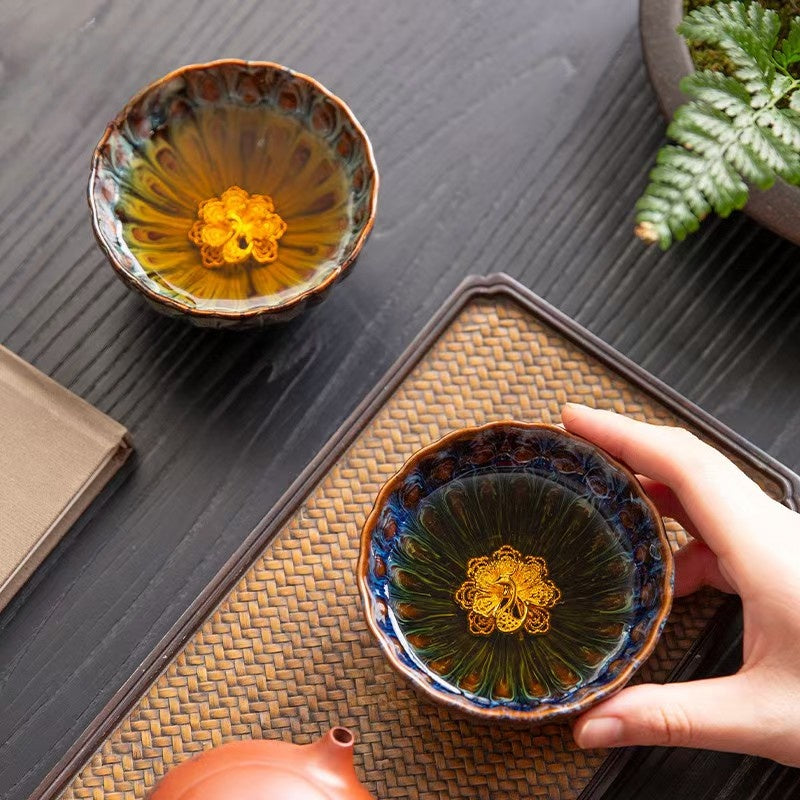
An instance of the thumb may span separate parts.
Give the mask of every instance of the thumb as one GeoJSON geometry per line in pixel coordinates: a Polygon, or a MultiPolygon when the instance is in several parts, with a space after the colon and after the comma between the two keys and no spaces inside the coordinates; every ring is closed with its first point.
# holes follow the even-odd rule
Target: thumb
{"type": "Polygon", "coordinates": [[[742,674],[728,677],[661,685],[647,684],[630,687],[582,715],[574,725],[573,735],[580,748],[601,748],[632,745],[655,745],[703,748],[734,752],[757,752],[760,737],[757,729],[759,716],[752,702],[752,687],[745,686],[746,680],[742,674]]]}

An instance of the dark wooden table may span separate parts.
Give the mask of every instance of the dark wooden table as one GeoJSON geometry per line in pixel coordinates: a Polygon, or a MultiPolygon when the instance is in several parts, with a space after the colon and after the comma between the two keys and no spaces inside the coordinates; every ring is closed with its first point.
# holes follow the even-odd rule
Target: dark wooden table
{"type": "MultiPolygon", "coordinates": [[[[126,2],[122,0],[1,1],[0,25],[0,341],[132,430],[137,453],[0,617],[0,798],[23,800],[33,789],[455,287],[467,274],[506,271],[795,470],[800,464],[800,252],[742,216],[706,224],[701,234],[665,255],[632,238],[632,209],[664,131],[641,61],[635,0],[368,3],[274,0],[126,2]],[[93,242],[84,195],[90,154],[106,123],[138,88],[178,65],[225,56],[275,60],[316,76],[349,103],[372,137],[382,178],[377,226],[353,275],[319,308],[283,328],[245,334],[205,332],[156,315],[119,283],[93,242]]],[[[648,797],[728,797],[785,797],[797,775],[765,763],[689,751],[649,758],[648,797]]],[[[638,796],[630,783],[618,796],[638,796]]]]}

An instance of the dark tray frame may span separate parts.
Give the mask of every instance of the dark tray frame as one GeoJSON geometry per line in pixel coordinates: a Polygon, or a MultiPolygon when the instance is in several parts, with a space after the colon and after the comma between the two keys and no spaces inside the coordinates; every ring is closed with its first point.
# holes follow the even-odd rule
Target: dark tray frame
{"type": "MultiPolygon", "coordinates": [[[[497,274],[484,277],[471,277],[462,282],[378,384],[358,406],[276,504],[249,535],[203,591],[102,710],[34,792],[31,800],[54,800],[211,613],[237,583],[257,557],[284,526],[312,490],[467,304],[478,298],[495,298],[513,301],[695,427],[711,441],[762,472],[784,488],[786,504],[796,510],[800,507],[800,477],[769,456],[507,275],[497,274]]],[[[669,680],[684,680],[730,667],[731,653],[735,662],[742,635],[738,600],[731,598],[723,606],[671,675],[669,680]]],[[[581,794],[580,800],[597,800],[620,796],[617,790],[631,770],[640,768],[651,750],[643,748],[629,748],[613,751],[581,794]]],[[[760,774],[763,770],[758,760],[750,759],[760,774]]]]}

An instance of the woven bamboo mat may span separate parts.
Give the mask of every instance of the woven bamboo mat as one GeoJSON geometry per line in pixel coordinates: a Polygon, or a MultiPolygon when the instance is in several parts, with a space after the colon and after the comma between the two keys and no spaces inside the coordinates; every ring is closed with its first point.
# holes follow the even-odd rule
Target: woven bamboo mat
{"type": "MultiPolygon", "coordinates": [[[[380,487],[413,451],[457,427],[503,418],[557,422],[561,405],[569,400],[609,408],[646,420],[670,423],[677,420],[663,407],[510,300],[475,299],[468,304],[305,500],[299,510],[63,792],[63,797],[120,800],[142,799],[166,769],[201,750],[231,738],[266,737],[308,743],[334,725],[346,725],[356,732],[356,771],[376,798],[542,797],[563,800],[576,798],[603,760],[605,753],[577,751],[566,723],[529,731],[482,726],[423,700],[388,667],[362,618],[355,577],[360,529],[380,487]]],[[[663,681],[718,608],[721,596],[706,592],[676,603],[663,637],[638,679],[663,681]]],[[[685,541],[685,533],[672,522],[668,528],[675,546],[685,541]]]]}

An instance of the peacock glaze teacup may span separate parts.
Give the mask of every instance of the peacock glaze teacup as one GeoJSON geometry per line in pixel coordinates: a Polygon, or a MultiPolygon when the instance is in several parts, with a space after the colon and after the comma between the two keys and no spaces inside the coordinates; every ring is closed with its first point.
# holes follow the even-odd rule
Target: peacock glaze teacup
{"type": "Polygon", "coordinates": [[[367,620],[391,665],[433,700],[481,718],[538,723],[581,712],[624,686],[654,648],[671,607],[673,570],[671,551],[660,516],[631,471],[594,446],[556,426],[505,421],[457,431],[416,453],[382,489],[362,532],[358,578],[367,620]]]}
{"type": "Polygon", "coordinates": [[[227,60],[183,67],[151,84],[128,103],[107,128],[94,153],[88,192],[95,237],[119,276],[130,287],[144,295],[158,310],[210,327],[249,327],[284,321],[320,300],[352,267],[373,225],[379,179],[369,140],[347,105],[312,78],[273,63],[227,60]]]}

